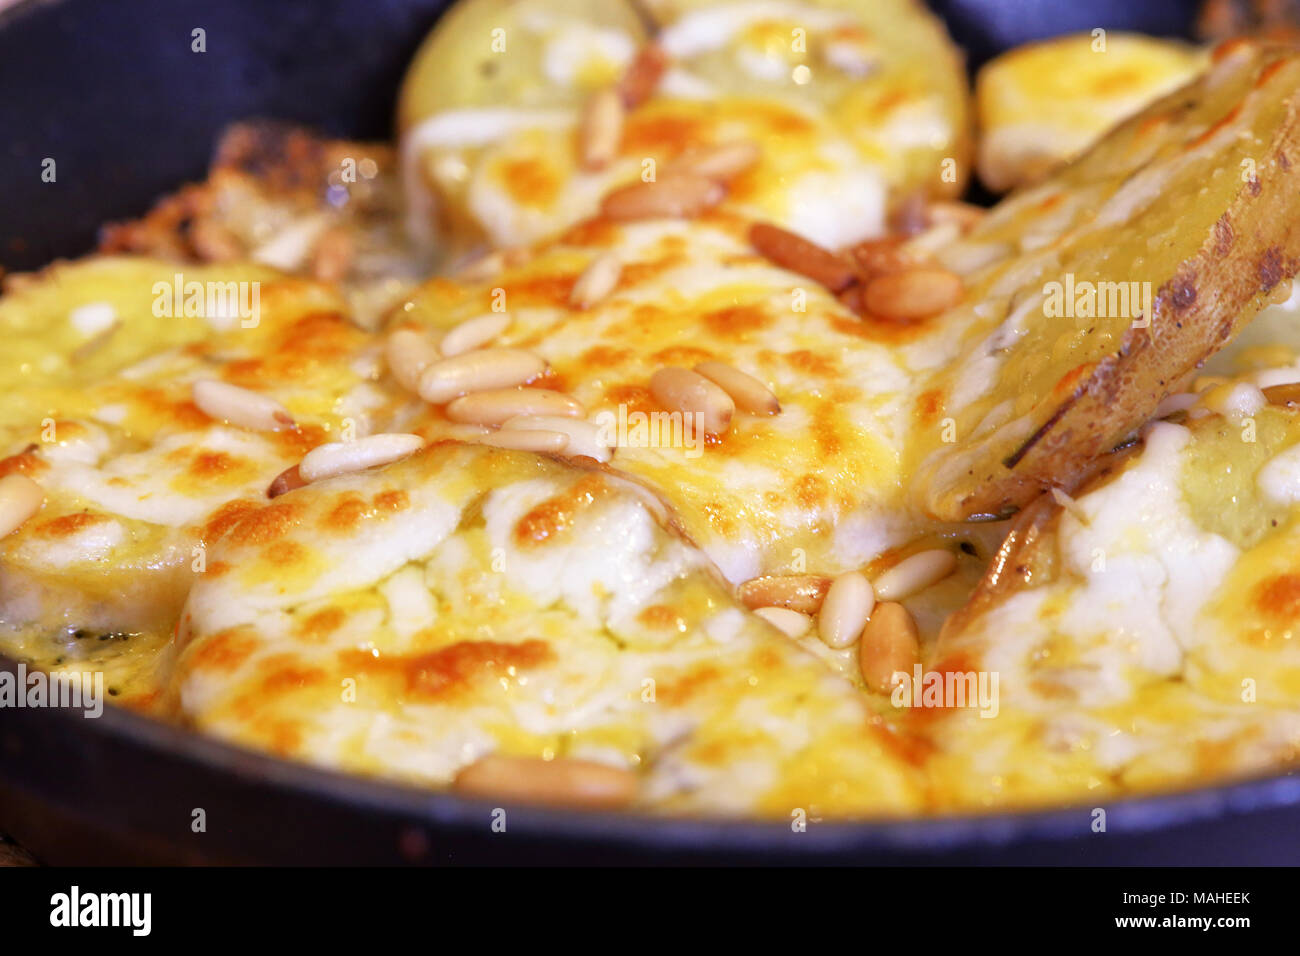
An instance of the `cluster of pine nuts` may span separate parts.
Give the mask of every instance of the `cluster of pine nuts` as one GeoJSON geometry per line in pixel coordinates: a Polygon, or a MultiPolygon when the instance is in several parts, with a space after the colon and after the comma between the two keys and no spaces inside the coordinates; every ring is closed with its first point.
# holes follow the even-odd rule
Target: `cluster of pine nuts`
{"type": "Polygon", "coordinates": [[[745,605],[790,637],[800,637],[812,628],[815,615],[819,638],[830,648],[844,649],[857,645],[860,672],[867,687],[881,694],[892,690],[891,676],[898,671],[910,672],[920,655],[918,626],[900,600],[919,592],[946,578],[956,568],[956,556],[947,549],[930,549],[914,553],[877,576],[873,582],[859,571],[849,571],[833,577],[814,575],[770,575],[748,580],[737,591],[745,605]]]}
{"type": "Polygon", "coordinates": [[[778,266],[799,273],[820,284],[858,314],[905,325],[919,322],[949,309],[961,301],[965,291],[961,276],[934,263],[931,255],[940,245],[957,238],[977,221],[978,212],[956,203],[936,203],[930,209],[942,211],[928,230],[910,238],[898,236],[867,240],[837,253],[785,229],[768,223],[755,223],[749,231],[750,242],[760,254],[778,266]],[[949,207],[961,207],[949,215],[949,207]]]}
{"type": "MultiPolygon", "coordinates": [[[[730,181],[757,164],[761,154],[757,145],[747,141],[732,141],[685,150],[651,181],[638,181],[613,189],[601,201],[601,216],[617,222],[659,218],[692,218],[716,206],[725,198],[730,181]]],[[[666,53],[653,43],[642,48],[616,85],[596,91],[585,103],[579,119],[577,152],[581,167],[590,170],[606,169],[620,153],[627,114],[652,96],[669,63],[666,53]]]]}

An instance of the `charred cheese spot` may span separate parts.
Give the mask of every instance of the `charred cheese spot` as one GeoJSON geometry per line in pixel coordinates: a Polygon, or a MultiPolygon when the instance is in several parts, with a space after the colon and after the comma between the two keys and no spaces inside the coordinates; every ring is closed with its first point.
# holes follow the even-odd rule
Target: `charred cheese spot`
{"type": "Polygon", "coordinates": [[[594,475],[585,477],[564,493],[546,500],[523,516],[515,526],[514,539],[520,546],[533,546],[545,543],[565,533],[595,504],[611,490],[603,478],[594,475]]]}
{"type": "Polygon", "coordinates": [[[558,173],[537,158],[505,160],[497,171],[497,175],[509,195],[523,206],[545,207],[553,203],[559,194],[561,185],[558,173]]]}
{"type": "Polygon", "coordinates": [[[773,322],[773,317],[768,311],[754,306],[736,306],[707,313],[701,317],[703,323],[712,332],[723,340],[744,339],[754,332],[768,328],[773,322]]]}
{"type": "Polygon", "coordinates": [[[376,511],[382,512],[398,512],[410,508],[410,499],[408,493],[400,489],[392,489],[377,494],[372,498],[376,511]]]}
{"type": "Polygon", "coordinates": [[[245,663],[260,647],[260,642],[256,636],[243,627],[216,633],[192,654],[191,665],[198,669],[226,673],[232,673],[245,663]]]}
{"type": "Polygon", "coordinates": [[[34,530],[35,534],[49,538],[62,538],[75,536],[92,527],[111,521],[109,517],[102,514],[85,512],[65,515],[46,521],[38,523],[34,530]]]}
{"type": "Polygon", "coordinates": [[[1283,622],[1300,622],[1300,573],[1286,573],[1261,583],[1255,593],[1254,600],[1256,605],[1263,614],[1283,622]]]}
{"type": "Polygon", "coordinates": [[[493,641],[459,642],[429,653],[406,657],[378,657],[358,651],[340,653],[340,663],[344,670],[395,676],[403,682],[405,690],[416,697],[439,697],[469,690],[482,681],[495,678],[525,678],[527,671],[554,660],[554,652],[545,641],[530,639],[516,644],[493,641]]]}
{"type": "Polygon", "coordinates": [[[308,557],[310,552],[302,544],[292,541],[277,541],[270,544],[262,550],[261,555],[263,560],[274,568],[285,569],[302,564],[308,557]]]}
{"type": "Polygon", "coordinates": [[[237,522],[225,537],[237,544],[244,545],[268,544],[282,539],[299,526],[306,511],[297,501],[280,501],[251,512],[237,522]]]}
{"type": "Polygon", "coordinates": [[[311,614],[298,624],[296,631],[297,636],[306,641],[313,642],[320,642],[339,629],[345,623],[346,615],[342,608],[336,607],[329,607],[311,614]]]}
{"type": "Polygon", "coordinates": [[[258,507],[258,502],[244,499],[238,499],[224,504],[208,518],[201,531],[201,538],[207,542],[212,542],[221,537],[258,507]]]}

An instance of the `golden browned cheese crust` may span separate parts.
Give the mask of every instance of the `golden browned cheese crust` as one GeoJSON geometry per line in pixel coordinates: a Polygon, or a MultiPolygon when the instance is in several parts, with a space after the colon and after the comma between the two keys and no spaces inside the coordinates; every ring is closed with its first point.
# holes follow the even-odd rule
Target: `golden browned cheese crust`
{"type": "Polygon", "coordinates": [[[411,397],[376,383],[381,343],[345,319],[345,305],[334,288],[248,264],[202,266],[142,258],[103,256],[51,267],[0,300],[0,325],[8,343],[0,367],[7,396],[0,419],[0,475],[21,474],[39,484],[44,499],[37,513],[0,539],[0,635],[8,652],[47,666],[53,659],[75,662],[91,652],[115,680],[149,672],[161,642],[169,638],[194,576],[203,571],[206,549],[244,512],[265,499],[270,482],[317,444],[342,436],[366,434],[419,407],[411,397]],[[250,428],[199,405],[196,390],[200,382],[218,383],[282,408],[292,424],[250,428]],[[113,662],[104,657],[109,650],[128,652],[113,662]]]}
{"type": "Polygon", "coordinates": [[[627,481],[607,471],[527,454],[452,443],[438,444],[386,469],[320,481],[244,515],[212,550],[212,562],[191,593],[182,623],[182,650],[170,686],[181,718],[202,730],[289,757],[440,786],[486,756],[597,762],[635,777],[633,804],[655,810],[721,813],[887,815],[911,811],[922,803],[920,780],[906,739],[885,728],[852,686],[738,603],[701,554],[662,525],[627,481]]]}

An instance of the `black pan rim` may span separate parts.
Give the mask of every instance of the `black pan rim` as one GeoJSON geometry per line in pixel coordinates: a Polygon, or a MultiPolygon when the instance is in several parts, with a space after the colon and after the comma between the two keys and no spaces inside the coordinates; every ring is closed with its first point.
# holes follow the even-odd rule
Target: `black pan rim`
{"type": "MultiPolygon", "coordinates": [[[[1062,806],[899,818],[839,819],[815,822],[795,838],[788,822],[752,818],[674,817],[641,813],[586,812],[530,806],[511,807],[512,830],[544,839],[636,849],[679,848],[722,852],[773,849],[797,858],[880,849],[907,852],[1002,847],[1036,839],[1087,838],[1092,805],[1080,802],[1062,806]]],[[[175,762],[229,775],[232,781],[273,787],[302,796],[450,831],[481,825],[494,803],[467,799],[452,793],[348,774],[255,752],[112,705],[99,719],[76,726],[81,714],[51,710],[41,716],[66,722],[65,731],[89,743],[97,737],[114,739],[175,762]]],[[[1182,824],[1213,821],[1278,808],[1300,806],[1300,767],[1216,784],[1149,794],[1099,799],[1095,805],[1106,808],[1109,832],[1136,834],[1156,832],[1182,824]]],[[[20,0],[0,12],[0,30],[16,27],[32,15],[64,5],[65,0],[20,0]]],[[[14,670],[16,663],[0,655],[0,669],[14,670]]]]}
{"type": "MultiPolygon", "coordinates": [[[[532,805],[511,805],[511,828],[522,835],[640,849],[661,849],[666,846],[723,851],[748,851],[767,846],[798,854],[852,851],[856,847],[902,851],[993,848],[1032,839],[1057,839],[1087,836],[1094,808],[1105,809],[1108,833],[1141,834],[1168,827],[1300,804],[1300,767],[1283,773],[1271,772],[1210,785],[1143,795],[1114,796],[1059,806],[926,816],[813,820],[805,832],[795,833],[785,820],[742,817],[679,817],[638,812],[583,811],[532,805]]],[[[69,733],[106,736],[252,784],[269,785],[334,803],[438,828],[480,826],[501,802],[467,799],[452,792],[342,772],[310,764],[284,760],[111,704],[81,732],[73,724],[86,721],[79,709],[48,708],[48,718],[67,722],[69,733]]],[[[0,655],[0,670],[16,671],[17,662],[0,655]]]]}

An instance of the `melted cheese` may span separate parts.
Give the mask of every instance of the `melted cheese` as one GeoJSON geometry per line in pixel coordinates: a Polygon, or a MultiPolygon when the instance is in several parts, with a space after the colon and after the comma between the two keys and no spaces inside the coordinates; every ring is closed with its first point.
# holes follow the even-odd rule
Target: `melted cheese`
{"type": "Polygon", "coordinates": [[[797,809],[844,814],[905,812],[919,801],[915,771],[901,756],[903,745],[872,716],[856,691],[734,600],[697,551],[663,529],[619,478],[527,455],[445,443],[379,471],[327,480],[288,494],[240,521],[213,549],[213,564],[192,591],[183,622],[185,646],[175,672],[176,705],[185,719],[208,732],[299,759],[428,784],[446,784],[460,768],[489,753],[597,760],[637,772],[644,806],[659,810],[789,815],[797,809]]]}
{"type": "Polygon", "coordinates": [[[7,648],[39,663],[74,655],[64,640],[69,631],[133,634],[128,659],[106,664],[114,675],[138,670],[133,655],[148,659],[170,634],[194,573],[204,565],[204,549],[242,512],[264,498],[270,481],[314,446],[345,427],[359,436],[401,414],[411,400],[370,382],[380,344],[343,320],[338,294],[324,287],[250,267],[194,268],[143,260],[106,258],[55,268],[0,304],[9,347],[0,375],[5,377],[8,397],[0,425],[8,457],[0,459],[0,473],[23,473],[39,482],[46,497],[40,513],[0,541],[0,619],[7,648]],[[200,378],[219,379],[275,398],[296,418],[297,428],[274,433],[249,431],[211,420],[192,403],[192,384],[200,378]],[[171,296],[155,291],[155,281],[170,288],[178,268],[187,282],[250,282],[259,284],[258,315],[215,333],[204,314],[158,315],[171,296]],[[85,354],[68,345],[68,336],[86,333],[68,324],[45,321],[48,314],[110,307],[114,315],[111,337],[85,354]]]}
{"type": "MultiPolygon", "coordinates": [[[[860,319],[806,279],[777,268],[749,250],[743,225],[718,217],[709,223],[590,224],[539,250],[531,261],[482,284],[429,283],[394,319],[445,329],[494,307],[504,307],[513,321],[494,344],[531,350],[550,364],[549,383],[581,401],[592,424],[605,424],[615,449],[611,464],[653,484],[673,505],[686,531],[734,582],[805,563],[809,570],[837,571],[861,565],[922,532],[905,508],[899,459],[907,426],[907,412],[923,368],[943,346],[922,328],[902,340],[894,328],[860,319]],[[762,380],[782,402],[781,414],[768,418],[737,413],[726,436],[715,441],[689,429],[652,429],[635,418],[672,412],[656,403],[648,391],[651,375],[662,366],[692,366],[711,359],[725,362],[762,380]],[[616,247],[624,266],[617,289],[589,309],[575,309],[567,302],[573,283],[595,257],[616,247]]],[[[430,437],[449,435],[451,426],[436,413],[424,432],[430,437]]]]}

